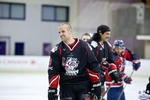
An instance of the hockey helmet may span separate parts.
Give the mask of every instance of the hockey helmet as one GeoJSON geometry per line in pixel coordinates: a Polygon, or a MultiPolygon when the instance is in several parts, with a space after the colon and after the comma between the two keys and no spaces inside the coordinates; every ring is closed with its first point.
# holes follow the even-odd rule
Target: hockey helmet
{"type": "Polygon", "coordinates": [[[125,48],[125,46],[123,40],[115,40],[113,44],[113,49],[118,48],[126,49],[125,48]]]}

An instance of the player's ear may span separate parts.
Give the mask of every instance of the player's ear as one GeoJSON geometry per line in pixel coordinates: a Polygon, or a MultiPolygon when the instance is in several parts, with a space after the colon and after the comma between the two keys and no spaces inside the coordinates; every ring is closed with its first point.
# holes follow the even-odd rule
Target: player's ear
{"type": "Polygon", "coordinates": [[[72,34],[72,29],[69,30],[70,34],[72,34]]]}

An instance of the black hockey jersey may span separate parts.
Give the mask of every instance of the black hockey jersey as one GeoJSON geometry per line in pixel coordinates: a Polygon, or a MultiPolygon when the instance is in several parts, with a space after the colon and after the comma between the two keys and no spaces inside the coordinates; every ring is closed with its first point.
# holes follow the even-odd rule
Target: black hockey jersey
{"type": "Polygon", "coordinates": [[[100,74],[99,76],[100,71],[99,69],[99,65],[94,54],[90,49],[90,48],[87,43],[81,40],[77,39],[76,38],[76,42],[72,47],[72,49],[70,46],[63,42],[60,42],[56,47],[51,50],[49,67],[48,71],[49,77],[49,87],[56,88],[57,88],[59,76],[60,78],[60,84],[71,84],[78,83],[84,81],[89,81],[91,77],[92,82],[100,80],[100,74]],[[88,68],[88,72],[87,70],[88,68]]]}
{"type": "MultiPolygon", "coordinates": [[[[102,77],[101,81],[103,85],[104,84],[105,78],[110,77],[109,75],[113,72],[117,71],[117,68],[115,64],[114,63],[113,57],[112,53],[111,46],[108,42],[104,42],[102,46],[99,42],[93,40],[89,40],[88,42],[91,46],[92,47],[92,51],[93,51],[99,63],[100,65],[101,63],[100,70],[104,73],[100,76],[102,77]],[[108,66],[106,66],[102,63],[106,61],[108,64],[108,66]]],[[[116,80],[120,77],[116,76],[115,76],[116,80]]]]}
{"type": "Polygon", "coordinates": [[[104,58],[108,63],[114,63],[113,58],[111,47],[109,43],[107,42],[102,43],[104,44],[104,48],[99,42],[93,40],[89,40],[88,42],[91,46],[93,50],[92,50],[94,53],[99,63],[101,63],[104,58]]]}

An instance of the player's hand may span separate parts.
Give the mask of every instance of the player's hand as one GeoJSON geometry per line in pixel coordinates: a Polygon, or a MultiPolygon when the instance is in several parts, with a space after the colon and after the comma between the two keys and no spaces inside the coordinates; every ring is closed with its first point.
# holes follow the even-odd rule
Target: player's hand
{"type": "Polygon", "coordinates": [[[100,75],[100,81],[102,86],[103,86],[105,81],[106,81],[105,75],[102,73],[100,75]]]}
{"type": "Polygon", "coordinates": [[[101,68],[103,72],[104,70],[104,72],[108,70],[110,66],[108,62],[106,60],[102,60],[101,64],[102,68],[101,68]]]}
{"type": "Polygon", "coordinates": [[[57,91],[57,90],[58,89],[49,87],[48,92],[48,100],[58,100],[57,91]]]}
{"type": "Polygon", "coordinates": [[[138,70],[141,65],[141,62],[139,60],[135,60],[134,62],[133,60],[133,68],[134,70],[138,70]]]}
{"type": "Polygon", "coordinates": [[[131,84],[132,78],[127,76],[124,78],[124,82],[128,84],[131,84]]]}
{"type": "Polygon", "coordinates": [[[91,93],[96,95],[97,99],[99,100],[101,95],[101,82],[96,82],[95,84],[94,82],[91,90],[91,93]]]}
{"type": "Polygon", "coordinates": [[[115,83],[118,83],[119,79],[120,81],[120,76],[116,69],[112,69],[111,71],[110,69],[108,73],[111,78],[111,79],[115,81],[115,83]]]}

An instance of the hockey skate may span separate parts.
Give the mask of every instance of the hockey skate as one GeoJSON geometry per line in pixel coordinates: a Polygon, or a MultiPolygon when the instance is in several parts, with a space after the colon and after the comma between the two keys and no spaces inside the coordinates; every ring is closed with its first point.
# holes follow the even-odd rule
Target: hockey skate
{"type": "Polygon", "coordinates": [[[138,99],[141,100],[150,100],[150,95],[146,93],[144,92],[146,91],[139,91],[139,95],[138,99]]]}

